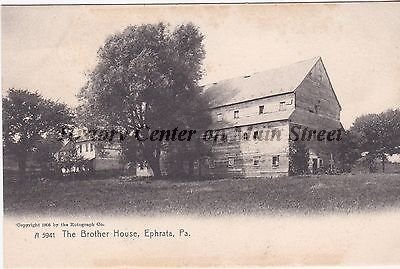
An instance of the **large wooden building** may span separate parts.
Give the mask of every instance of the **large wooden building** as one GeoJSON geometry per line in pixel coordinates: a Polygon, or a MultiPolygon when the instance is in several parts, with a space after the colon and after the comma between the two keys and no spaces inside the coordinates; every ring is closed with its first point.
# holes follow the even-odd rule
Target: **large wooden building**
{"type": "MultiPolygon", "coordinates": [[[[213,136],[210,156],[194,163],[193,171],[198,174],[220,177],[270,177],[290,175],[294,164],[290,159],[290,153],[294,147],[292,133],[293,127],[326,132],[342,129],[340,118],[341,107],[332,86],[321,58],[317,57],[309,60],[303,61],[284,67],[226,80],[204,86],[204,93],[210,101],[212,124],[209,129],[214,131],[213,136]]],[[[90,162],[91,169],[97,171],[121,168],[120,155],[120,148],[111,148],[107,147],[106,152],[111,156],[103,156],[94,142],[85,138],[66,145],[60,150],[60,154],[71,147],[76,148],[77,154],[90,162]]],[[[326,151],[326,147],[321,146],[321,142],[309,141],[307,145],[308,158],[305,162],[309,172],[314,173],[331,164],[334,159],[331,152],[326,151]]],[[[167,164],[164,158],[161,158],[162,175],[167,175],[167,164]]],[[[145,170],[144,176],[153,174],[143,167],[136,171],[137,176],[145,170]]],[[[184,163],[182,169],[189,172],[189,163],[184,163]]],[[[329,142],[325,139],[322,144],[329,142]]]]}
{"type": "MultiPolygon", "coordinates": [[[[201,170],[215,176],[266,177],[284,175],[288,175],[290,170],[289,153],[291,145],[289,137],[293,126],[299,126],[317,130],[331,130],[343,128],[340,122],[340,115],[341,107],[334,91],[323,63],[320,56],[312,59],[303,61],[284,67],[226,80],[205,86],[205,92],[211,101],[213,123],[211,128],[217,130],[222,138],[213,143],[211,157],[207,159],[201,170]]],[[[319,169],[333,160],[332,155],[319,149],[319,146],[309,146],[309,167],[311,172],[315,172],[319,169]]]]}

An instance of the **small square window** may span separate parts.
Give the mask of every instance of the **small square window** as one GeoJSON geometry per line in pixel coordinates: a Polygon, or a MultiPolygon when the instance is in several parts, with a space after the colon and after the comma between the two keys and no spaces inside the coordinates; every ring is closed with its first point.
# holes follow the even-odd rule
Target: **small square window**
{"type": "Polygon", "coordinates": [[[234,140],[240,140],[241,132],[241,131],[240,127],[236,127],[234,133],[234,140]]]}
{"type": "Polygon", "coordinates": [[[282,111],[286,109],[285,106],[285,101],[281,101],[279,105],[279,110],[282,111]]]}
{"type": "Polygon", "coordinates": [[[279,155],[276,155],[272,157],[272,167],[279,167],[279,155]]]}
{"type": "Polygon", "coordinates": [[[218,113],[217,116],[217,121],[219,122],[223,120],[223,118],[222,113],[218,113]]]}
{"type": "Polygon", "coordinates": [[[207,159],[209,169],[210,168],[211,169],[215,168],[215,160],[213,159],[209,159],[211,158],[207,159]]]}
{"type": "Polygon", "coordinates": [[[260,156],[255,156],[253,159],[253,165],[255,166],[259,166],[260,164],[260,156]]]}
{"type": "Polygon", "coordinates": [[[259,106],[259,114],[263,114],[264,112],[264,105],[260,105],[262,106],[259,106]]]}
{"type": "Polygon", "coordinates": [[[254,131],[253,135],[253,139],[256,140],[259,138],[259,131],[254,131]]]}
{"type": "Polygon", "coordinates": [[[228,160],[228,167],[233,167],[234,165],[235,160],[234,157],[229,157],[228,160]]]}
{"type": "Polygon", "coordinates": [[[317,113],[318,115],[319,111],[320,105],[318,104],[314,106],[314,110],[316,114],[317,113]]]}
{"type": "Polygon", "coordinates": [[[234,113],[234,119],[238,119],[239,117],[239,110],[235,110],[234,113]]]}
{"type": "Polygon", "coordinates": [[[223,142],[227,142],[228,138],[227,134],[224,132],[222,132],[221,136],[221,140],[219,141],[223,142]]]}

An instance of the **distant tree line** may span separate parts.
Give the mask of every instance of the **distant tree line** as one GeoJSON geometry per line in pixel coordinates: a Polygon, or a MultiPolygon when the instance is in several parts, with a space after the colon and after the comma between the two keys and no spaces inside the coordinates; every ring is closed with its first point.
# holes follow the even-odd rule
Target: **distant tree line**
{"type": "MultiPolygon", "coordinates": [[[[339,141],[333,140],[328,143],[320,143],[320,146],[324,152],[331,153],[334,158],[334,166],[328,165],[324,167],[326,173],[332,173],[351,172],[354,167],[357,163],[372,172],[380,171],[385,172],[385,164],[387,163],[388,157],[394,154],[400,154],[400,109],[390,109],[380,113],[363,115],[357,118],[348,130],[344,130],[339,141]],[[381,164],[379,168],[378,162],[381,164]]],[[[291,174],[306,174],[310,172],[308,163],[309,155],[307,141],[298,141],[290,140],[291,145],[289,155],[291,174]]]]}

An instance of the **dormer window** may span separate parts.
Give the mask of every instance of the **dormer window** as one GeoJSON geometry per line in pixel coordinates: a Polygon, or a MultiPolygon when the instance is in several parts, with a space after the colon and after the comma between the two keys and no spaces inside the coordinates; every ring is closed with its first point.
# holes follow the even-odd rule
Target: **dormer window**
{"type": "Polygon", "coordinates": [[[234,119],[238,119],[239,117],[239,110],[235,110],[234,113],[234,119]]]}

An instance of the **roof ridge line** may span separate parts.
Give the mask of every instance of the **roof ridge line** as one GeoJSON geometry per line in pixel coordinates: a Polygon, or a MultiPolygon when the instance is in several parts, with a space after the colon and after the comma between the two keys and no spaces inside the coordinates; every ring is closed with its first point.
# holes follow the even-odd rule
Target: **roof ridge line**
{"type": "Polygon", "coordinates": [[[299,83],[293,90],[293,92],[296,92],[297,88],[302,84],[307,76],[310,72],[316,65],[320,60],[322,63],[322,58],[319,56],[317,57],[312,58],[312,59],[316,58],[315,62],[313,64],[307,72],[303,78],[299,83]]]}
{"type": "Polygon", "coordinates": [[[227,78],[213,82],[208,83],[200,86],[201,87],[216,85],[216,84],[231,80],[236,79],[243,78],[247,76],[251,76],[257,74],[266,72],[280,69],[298,64],[309,61],[315,59],[315,62],[313,66],[312,67],[314,66],[319,59],[321,59],[321,56],[316,56],[314,57],[313,57],[288,64],[283,65],[271,68],[265,69],[260,71],[254,72],[250,74],[243,74],[238,76],[232,77],[227,78]]]}

